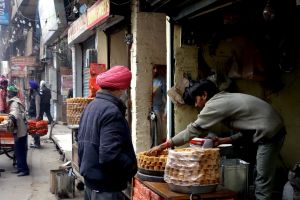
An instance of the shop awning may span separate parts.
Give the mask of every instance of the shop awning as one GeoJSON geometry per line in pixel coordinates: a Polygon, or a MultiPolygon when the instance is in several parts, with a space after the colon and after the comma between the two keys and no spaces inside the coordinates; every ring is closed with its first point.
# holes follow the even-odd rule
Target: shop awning
{"type": "Polygon", "coordinates": [[[165,13],[169,16],[170,16],[172,20],[176,22],[179,21],[186,19],[191,19],[196,17],[208,11],[209,10],[213,10],[217,8],[220,8],[228,6],[238,1],[239,0],[183,0],[185,1],[179,0],[143,0],[142,3],[141,8],[143,11],[156,12],[161,12],[165,13]]]}

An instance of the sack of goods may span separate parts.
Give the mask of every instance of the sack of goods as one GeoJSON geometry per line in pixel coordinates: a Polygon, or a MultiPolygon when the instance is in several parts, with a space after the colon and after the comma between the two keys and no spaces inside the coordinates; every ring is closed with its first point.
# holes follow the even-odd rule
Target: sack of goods
{"type": "Polygon", "coordinates": [[[28,126],[28,134],[31,135],[36,134],[42,136],[47,135],[48,131],[48,121],[42,120],[39,121],[35,120],[28,120],[27,124],[28,126]]]}
{"type": "Polygon", "coordinates": [[[68,125],[78,125],[80,120],[80,117],[82,113],[85,108],[93,99],[94,98],[89,98],[78,97],[74,98],[70,98],[66,100],[67,104],[67,121],[68,125]]]}
{"type": "Polygon", "coordinates": [[[220,180],[220,157],[218,148],[209,148],[205,149],[199,148],[185,148],[181,149],[169,150],[169,152],[165,169],[164,179],[167,183],[172,184],[178,186],[196,186],[211,185],[215,185],[219,184],[220,180]]]}

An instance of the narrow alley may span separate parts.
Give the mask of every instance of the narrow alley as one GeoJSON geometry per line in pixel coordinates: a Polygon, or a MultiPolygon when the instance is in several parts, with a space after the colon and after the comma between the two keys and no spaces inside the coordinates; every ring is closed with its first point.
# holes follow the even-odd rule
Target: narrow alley
{"type": "MultiPolygon", "coordinates": [[[[48,135],[41,138],[42,148],[40,149],[36,149],[28,148],[28,155],[27,159],[30,170],[30,176],[19,177],[11,172],[16,170],[13,165],[13,161],[4,154],[0,156],[0,168],[5,169],[5,172],[2,172],[0,178],[0,193],[1,191],[0,200],[52,200],[57,199],[55,195],[50,192],[50,170],[57,169],[66,162],[68,153],[68,142],[66,138],[71,137],[66,127],[62,125],[55,125],[52,133],[55,143],[50,139],[48,135]]],[[[75,200],[83,199],[82,194],[76,189],[75,196],[75,200]]],[[[31,142],[32,140],[31,136],[29,136],[28,141],[31,142]]]]}

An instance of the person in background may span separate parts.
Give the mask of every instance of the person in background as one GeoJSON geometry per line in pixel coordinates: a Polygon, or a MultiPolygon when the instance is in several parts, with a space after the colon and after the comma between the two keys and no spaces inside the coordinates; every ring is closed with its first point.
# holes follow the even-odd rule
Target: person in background
{"type": "Polygon", "coordinates": [[[103,89],[96,93],[95,99],[87,106],[82,114],[79,126],[78,137],[78,149],[80,173],[84,178],[86,184],[84,200],[125,200],[122,192],[127,186],[127,184],[137,172],[137,162],[131,138],[131,135],[128,123],[125,118],[126,107],[120,97],[124,95],[127,89],[129,88],[132,75],[128,68],[123,66],[116,66],[97,76],[96,83],[103,89]]]}
{"type": "Polygon", "coordinates": [[[7,113],[7,91],[8,81],[4,75],[1,75],[0,78],[0,113],[7,113]]]}
{"type": "Polygon", "coordinates": [[[67,98],[73,98],[73,88],[70,88],[68,91],[67,98]]]}
{"type": "Polygon", "coordinates": [[[51,91],[48,87],[47,89],[46,83],[43,79],[40,83],[40,94],[41,98],[40,107],[40,113],[39,117],[42,121],[44,113],[46,113],[46,115],[48,119],[48,124],[51,124],[53,121],[53,119],[51,115],[50,109],[51,91]]]}
{"type": "MultiPolygon", "coordinates": [[[[39,91],[39,86],[37,82],[33,80],[30,80],[29,83],[30,88],[29,95],[29,105],[28,114],[30,119],[40,120],[40,105],[41,99],[39,91]]],[[[33,148],[40,148],[41,144],[40,143],[40,136],[36,134],[32,135],[32,136],[34,140],[34,144],[31,144],[30,147],[33,148]]]]}
{"type": "Polygon", "coordinates": [[[167,101],[166,92],[166,81],[164,76],[162,72],[162,68],[158,65],[154,65],[153,69],[152,94],[152,111],[155,113],[156,119],[154,123],[151,123],[151,132],[156,132],[156,137],[153,133],[152,135],[153,145],[157,145],[163,142],[166,138],[166,128],[165,124],[166,114],[166,99],[167,101]]]}
{"type": "Polygon", "coordinates": [[[8,93],[8,97],[9,119],[9,123],[12,131],[14,135],[15,153],[17,164],[17,170],[12,173],[17,173],[17,176],[25,176],[29,175],[29,169],[27,163],[27,134],[26,115],[25,108],[18,97],[17,96],[19,91],[17,87],[13,85],[9,85],[7,89],[8,93]]]}
{"type": "Polygon", "coordinates": [[[154,155],[167,148],[175,146],[180,146],[188,142],[195,137],[203,137],[207,135],[209,129],[217,123],[222,122],[230,128],[238,132],[230,137],[220,138],[214,138],[215,147],[221,144],[231,143],[244,137],[252,136],[252,140],[258,147],[256,157],[256,170],[257,174],[255,182],[255,196],[257,200],[272,200],[272,187],[276,166],[276,161],[285,137],[286,133],[282,118],[277,111],[266,102],[256,97],[250,95],[238,93],[219,92],[216,86],[213,82],[206,80],[202,80],[197,83],[187,90],[187,94],[184,99],[187,104],[194,105],[201,109],[196,121],[188,125],[186,129],[182,131],[166,142],[149,150],[146,155],[154,155]]]}
{"type": "MultiPolygon", "coordinates": [[[[0,78],[0,113],[7,113],[7,89],[8,81],[4,75],[1,75],[0,78]]],[[[5,170],[1,168],[0,167],[0,172],[4,172],[5,170]]]]}

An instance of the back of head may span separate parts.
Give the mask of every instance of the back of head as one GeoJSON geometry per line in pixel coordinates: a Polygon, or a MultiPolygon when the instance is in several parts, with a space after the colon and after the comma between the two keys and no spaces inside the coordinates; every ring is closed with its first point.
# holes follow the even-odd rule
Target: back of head
{"type": "Polygon", "coordinates": [[[96,82],[101,88],[111,90],[124,90],[128,88],[129,88],[132,76],[131,71],[127,68],[129,67],[121,66],[115,66],[110,69],[98,75],[96,79],[96,82]]]}
{"type": "Polygon", "coordinates": [[[31,89],[38,89],[39,88],[39,84],[34,80],[30,80],[29,83],[31,89]]]}
{"type": "Polygon", "coordinates": [[[186,104],[193,105],[194,105],[196,96],[200,96],[204,94],[205,91],[207,94],[207,100],[208,100],[217,93],[219,92],[219,90],[216,85],[212,81],[204,79],[201,79],[193,84],[192,86],[186,89],[184,93],[183,98],[186,104]]]}
{"type": "Polygon", "coordinates": [[[11,98],[15,96],[17,96],[18,92],[19,92],[18,88],[14,85],[9,85],[7,88],[8,97],[11,98]]]}
{"type": "Polygon", "coordinates": [[[42,87],[46,86],[46,82],[43,80],[41,80],[40,83],[40,87],[42,87]]]}
{"type": "Polygon", "coordinates": [[[8,82],[7,78],[3,75],[1,75],[0,78],[0,86],[3,87],[7,87],[8,83],[8,82]]]}

